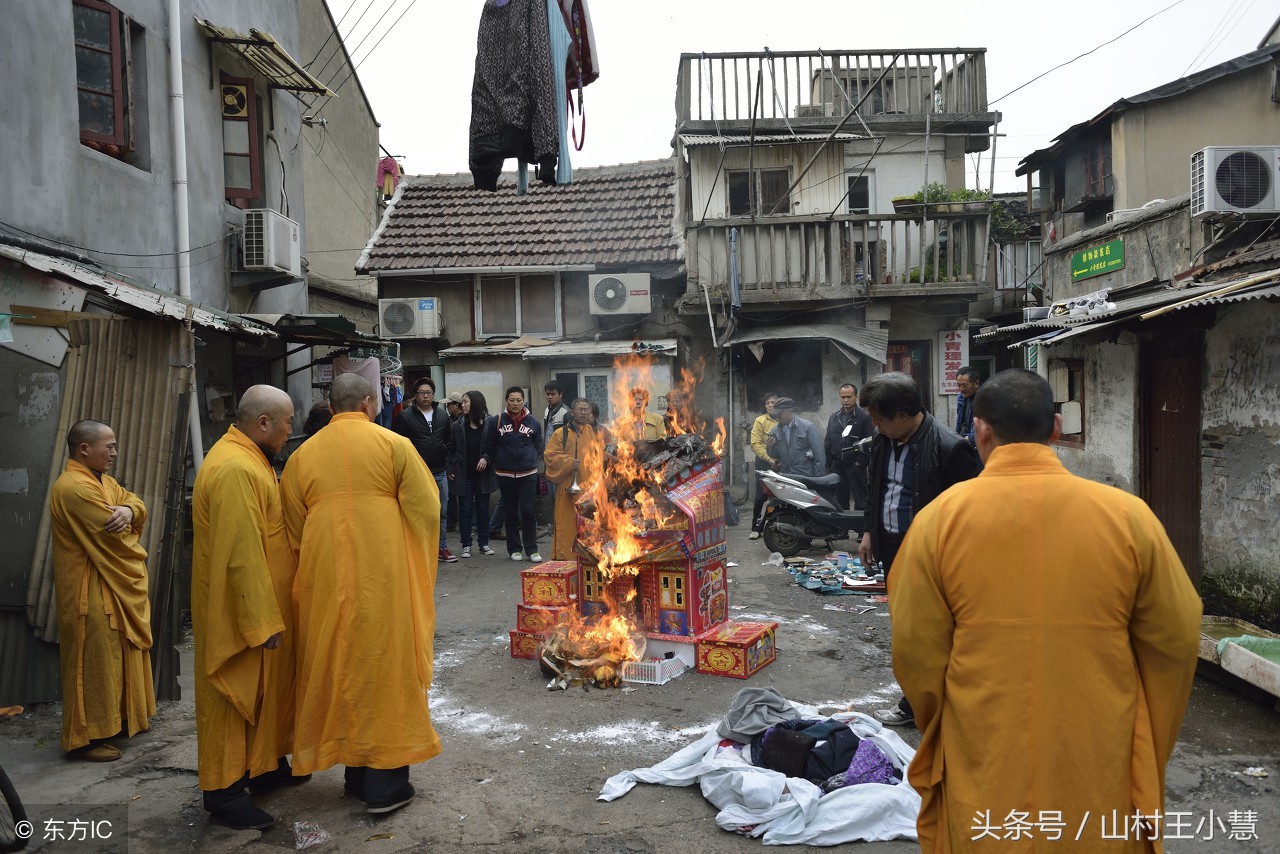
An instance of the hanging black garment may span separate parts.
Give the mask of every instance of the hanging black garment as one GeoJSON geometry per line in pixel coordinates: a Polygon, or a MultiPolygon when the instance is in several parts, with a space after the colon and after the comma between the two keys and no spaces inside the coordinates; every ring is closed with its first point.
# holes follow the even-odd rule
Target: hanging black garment
{"type": "Polygon", "coordinates": [[[505,159],[511,157],[537,165],[537,179],[554,184],[559,141],[555,99],[564,95],[555,91],[546,0],[486,0],[480,20],[472,98],[469,164],[476,188],[494,191],[505,159]]]}

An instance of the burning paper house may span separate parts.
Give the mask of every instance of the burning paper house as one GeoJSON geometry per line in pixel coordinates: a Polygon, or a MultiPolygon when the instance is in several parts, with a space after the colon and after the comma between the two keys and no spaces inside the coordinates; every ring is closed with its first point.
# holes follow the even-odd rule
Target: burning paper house
{"type": "MultiPolygon", "coordinates": [[[[545,670],[565,683],[577,678],[599,685],[618,685],[627,661],[642,661],[649,641],[688,644],[686,658],[692,664],[699,638],[726,624],[728,611],[723,483],[720,453],[724,438],[723,420],[717,420],[714,440],[708,441],[692,411],[694,375],[684,372],[682,385],[671,393],[664,426],[668,436],[651,439],[652,418],[644,419],[642,396],[632,391],[642,387],[647,360],[631,359],[614,366],[620,379],[613,392],[615,410],[624,414],[613,422],[609,444],[591,449],[601,457],[593,469],[603,474],[587,485],[578,503],[577,561],[571,570],[567,561],[530,568],[523,573],[528,583],[557,591],[550,599],[529,600],[534,588],[526,589],[521,622],[512,634],[512,655],[541,658],[545,670]],[[556,625],[548,631],[535,631],[553,619],[556,625]],[[561,580],[547,588],[554,576],[561,580]]],[[[773,624],[768,624],[767,649],[755,642],[755,670],[772,660],[773,624]]],[[[712,655],[709,661],[724,661],[724,655],[712,655]]],[[[716,668],[698,668],[706,672],[722,672],[716,668]]]]}

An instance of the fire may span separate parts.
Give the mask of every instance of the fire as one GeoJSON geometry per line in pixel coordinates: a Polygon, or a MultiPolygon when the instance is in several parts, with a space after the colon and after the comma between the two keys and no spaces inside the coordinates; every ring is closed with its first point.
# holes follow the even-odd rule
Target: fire
{"type": "MultiPolygon", "coordinates": [[[[594,565],[600,581],[608,588],[605,613],[587,618],[574,612],[556,628],[542,646],[543,668],[557,675],[552,687],[579,678],[602,686],[619,684],[623,663],[642,659],[646,639],[634,620],[634,586],[616,582],[637,576],[644,565],[686,525],[685,518],[664,492],[662,454],[673,456],[667,438],[711,432],[694,408],[696,386],[702,375],[701,363],[692,370],[681,369],[679,379],[669,391],[655,388],[651,356],[636,353],[615,359],[610,401],[614,416],[604,441],[585,452],[599,455],[598,464],[583,469],[600,473],[591,483],[579,482],[583,492],[576,504],[582,520],[578,534],[580,565],[594,565]]],[[[726,436],[723,418],[716,418],[711,446],[718,457],[722,452],[726,436]]]]}

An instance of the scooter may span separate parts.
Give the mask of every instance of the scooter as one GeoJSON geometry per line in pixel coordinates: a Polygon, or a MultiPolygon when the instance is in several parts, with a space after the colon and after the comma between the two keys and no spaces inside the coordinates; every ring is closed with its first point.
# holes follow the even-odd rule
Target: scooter
{"type": "Polygon", "coordinates": [[[859,510],[841,510],[836,503],[836,488],[841,478],[835,473],[814,477],[793,474],[785,475],[769,470],[759,470],[758,474],[762,488],[767,497],[761,512],[763,539],[770,552],[780,552],[784,557],[793,556],[809,546],[812,539],[823,539],[830,550],[833,540],[845,539],[852,532],[855,539],[860,536],[864,528],[864,512],[859,510]]]}

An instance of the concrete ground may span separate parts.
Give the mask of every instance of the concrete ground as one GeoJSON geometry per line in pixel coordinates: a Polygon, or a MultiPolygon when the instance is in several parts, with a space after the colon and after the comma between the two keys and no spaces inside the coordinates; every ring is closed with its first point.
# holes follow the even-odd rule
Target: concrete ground
{"type": "MultiPolygon", "coordinates": [[[[311,822],[330,834],[330,840],[310,850],[391,852],[411,850],[620,854],[759,851],[763,843],[717,829],[714,810],[696,790],[641,785],[611,804],[594,800],[605,778],[621,770],[653,764],[691,741],[720,719],[735,692],[745,684],[774,686],[792,700],[832,709],[850,707],[867,712],[897,699],[890,658],[890,625],[884,604],[862,616],[823,605],[861,603],[862,597],[825,597],[794,586],[785,570],[761,565],[768,553],[744,525],[729,529],[730,599],[734,618],[778,620],[778,660],[747,681],[687,673],[664,686],[639,686],[632,690],[549,691],[534,662],[509,657],[507,633],[514,625],[520,565],[507,560],[500,540],[493,544],[500,553],[441,566],[437,588],[436,680],[432,690],[432,714],[445,753],[410,772],[420,796],[410,807],[383,819],[367,816],[357,803],[342,798],[341,768],[316,775],[309,783],[259,800],[279,821],[267,832],[232,830],[208,824],[196,785],[196,741],[192,709],[189,641],[184,648],[184,700],[163,704],[149,731],[121,744],[126,756],[119,762],[98,765],[68,761],[59,748],[60,705],[46,704],[0,722],[0,760],[35,817],[56,813],[61,817],[128,817],[127,851],[139,852],[295,849],[294,822],[311,822]]],[[[1280,844],[1280,802],[1273,790],[1280,777],[1280,726],[1273,699],[1254,699],[1199,676],[1168,778],[1168,809],[1188,813],[1190,839],[1165,843],[1168,851],[1275,852],[1280,844]],[[1260,767],[1270,776],[1251,776],[1245,770],[1260,767]]],[[[127,850],[114,840],[29,845],[34,852],[127,850]]],[[[907,842],[839,845],[839,851],[910,852],[918,846],[907,842]]],[[[907,727],[903,737],[916,744],[920,734],[907,727]]]]}

